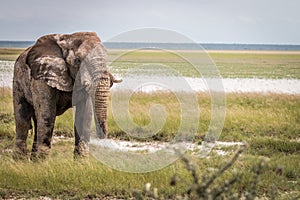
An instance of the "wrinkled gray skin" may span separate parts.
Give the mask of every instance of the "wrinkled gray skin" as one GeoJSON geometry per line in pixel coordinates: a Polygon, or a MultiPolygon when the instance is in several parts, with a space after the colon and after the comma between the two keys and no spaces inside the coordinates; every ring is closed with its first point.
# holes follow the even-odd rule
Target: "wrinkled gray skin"
{"type": "Polygon", "coordinates": [[[74,105],[76,106],[75,121],[75,146],[74,155],[84,156],[88,155],[89,128],[91,122],[92,110],[92,101],[95,103],[96,128],[98,136],[104,138],[108,132],[107,123],[107,109],[109,90],[114,82],[120,82],[113,77],[108,71],[106,64],[106,51],[101,41],[95,32],[79,32],[71,34],[53,34],[44,36],[38,39],[34,46],[30,47],[23,52],[17,60],[14,67],[13,90],[13,99],[16,128],[16,155],[21,156],[27,155],[26,138],[27,140],[28,130],[32,128],[31,119],[34,123],[34,139],[31,156],[33,158],[43,158],[48,154],[51,147],[51,140],[56,116],[63,114],[66,110],[74,105]],[[76,124],[87,124],[87,126],[76,125],[76,124]],[[72,102],[72,97],[76,101],[72,102]],[[72,91],[75,87],[76,91],[72,91]]]}

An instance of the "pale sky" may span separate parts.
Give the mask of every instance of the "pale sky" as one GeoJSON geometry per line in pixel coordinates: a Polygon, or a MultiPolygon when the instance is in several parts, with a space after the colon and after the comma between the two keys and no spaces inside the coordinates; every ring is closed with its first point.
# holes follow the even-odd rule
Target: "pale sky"
{"type": "Polygon", "coordinates": [[[188,37],[197,42],[206,43],[231,43],[300,44],[300,0],[294,0],[179,0],[70,0],[2,0],[0,10],[0,40],[35,40],[42,35],[52,33],[70,33],[78,31],[96,31],[103,41],[107,40],[114,36],[126,31],[147,27],[159,28],[171,30],[178,32],[188,37]]]}

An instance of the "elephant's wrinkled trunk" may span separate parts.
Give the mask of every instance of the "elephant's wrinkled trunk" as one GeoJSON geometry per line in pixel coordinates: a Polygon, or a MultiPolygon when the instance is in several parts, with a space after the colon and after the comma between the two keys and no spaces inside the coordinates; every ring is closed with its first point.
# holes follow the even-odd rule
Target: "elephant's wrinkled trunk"
{"type": "Polygon", "coordinates": [[[109,97],[110,89],[110,77],[108,72],[104,71],[101,75],[100,79],[98,79],[96,87],[95,96],[95,106],[96,124],[96,128],[97,136],[101,138],[105,138],[107,133],[108,133],[107,116],[107,110],[109,97]]]}
{"type": "Polygon", "coordinates": [[[107,117],[107,110],[109,97],[110,83],[110,77],[106,63],[106,51],[103,45],[100,43],[95,46],[95,48],[89,54],[85,60],[86,66],[90,66],[86,69],[88,70],[95,87],[94,88],[95,95],[94,102],[94,111],[96,126],[96,133],[99,138],[105,138],[108,132],[107,117]]]}

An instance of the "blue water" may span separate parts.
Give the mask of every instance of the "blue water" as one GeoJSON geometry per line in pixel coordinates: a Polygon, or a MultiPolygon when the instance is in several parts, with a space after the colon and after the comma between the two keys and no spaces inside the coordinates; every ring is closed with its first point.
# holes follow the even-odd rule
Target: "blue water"
{"type": "Polygon", "coordinates": [[[34,44],[34,41],[0,41],[0,48],[26,48],[34,44]]]}
{"type": "MultiPolygon", "coordinates": [[[[130,49],[149,48],[168,49],[173,50],[177,49],[178,50],[197,50],[201,49],[210,50],[263,50],[294,51],[300,50],[300,45],[287,45],[265,44],[233,44],[211,43],[196,44],[186,43],[107,43],[103,42],[107,49],[130,49]]],[[[0,41],[0,48],[25,48],[30,46],[34,44],[34,41],[0,41]]]]}

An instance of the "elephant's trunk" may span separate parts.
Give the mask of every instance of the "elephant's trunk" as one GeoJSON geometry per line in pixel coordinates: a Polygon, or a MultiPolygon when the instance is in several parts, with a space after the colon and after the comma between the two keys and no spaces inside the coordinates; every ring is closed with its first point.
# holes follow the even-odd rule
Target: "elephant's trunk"
{"type": "Polygon", "coordinates": [[[109,97],[110,89],[110,78],[109,73],[106,71],[101,74],[101,77],[97,82],[95,94],[95,106],[96,124],[96,128],[97,136],[101,138],[105,138],[107,133],[108,133],[107,116],[107,110],[109,97]]]}
{"type": "Polygon", "coordinates": [[[103,45],[100,42],[88,56],[86,59],[87,65],[90,72],[93,83],[95,83],[94,110],[96,129],[97,136],[101,138],[105,138],[108,132],[107,117],[107,110],[109,97],[110,83],[110,77],[106,63],[106,51],[103,45]]]}

